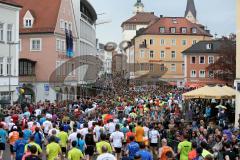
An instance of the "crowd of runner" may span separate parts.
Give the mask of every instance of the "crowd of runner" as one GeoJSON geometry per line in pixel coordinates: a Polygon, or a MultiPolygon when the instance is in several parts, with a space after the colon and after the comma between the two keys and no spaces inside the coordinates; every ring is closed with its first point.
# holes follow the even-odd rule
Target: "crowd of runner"
{"type": "MultiPolygon", "coordinates": [[[[181,93],[177,91],[170,93],[159,92],[155,93],[153,88],[152,92],[145,92],[130,94],[127,96],[100,96],[82,99],[71,103],[61,103],[55,104],[47,102],[27,105],[23,107],[20,105],[13,105],[1,110],[0,119],[0,160],[3,160],[3,153],[7,148],[9,143],[11,156],[5,160],[35,160],[47,158],[49,160],[63,159],[76,160],[80,160],[84,159],[89,160],[154,160],[214,160],[239,160],[239,153],[240,135],[239,131],[227,123],[220,124],[217,120],[211,120],[211,109],[205,105],[204,113],[200,113],[199,110],[192,110],[192,118],[186,118],[181,105],[181,93]],[[200,114],[204,115],[197,118],[193,118],[200,114]]],[[[219,110],[220,115],[223,111],[219,110]]]]}

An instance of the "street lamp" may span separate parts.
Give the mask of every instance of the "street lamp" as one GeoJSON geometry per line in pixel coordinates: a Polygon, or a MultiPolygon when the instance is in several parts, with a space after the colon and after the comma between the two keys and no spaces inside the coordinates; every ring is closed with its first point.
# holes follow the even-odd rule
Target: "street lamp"
{"type": "MultiPolygon", "coordinates": [[[[10,65],[7,69],[9,70],[9,74],[7,70],[7,72],[8,76],[7,74],[9,82],[8,83],[8,90],[9,94],[8,92],[9,96],[9,100],[11,104],[11,98],[12,100],[11,93],[11,65],[12,67],[11,61],[12,63],[11,54],[11,48],[13,45],[17,45],[21,42],[17,41],[19,42],[10,42],[6,43],[9,45],[9,53],[7,62],[10,58],[11,59],[10,64],[10,65]]],[[[8,61],[7,63],[9,63],[8,61]]]]}

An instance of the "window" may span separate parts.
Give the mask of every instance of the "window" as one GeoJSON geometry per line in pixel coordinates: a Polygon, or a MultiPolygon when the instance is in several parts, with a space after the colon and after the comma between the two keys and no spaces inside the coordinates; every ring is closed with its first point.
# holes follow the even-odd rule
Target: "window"
{"type": "Polygon", "coordinates": [[[200,70],[199,73],[199,77],[204,78],[205,78],[205,70],[200,70]]]}
{"type": "Polygon", "coordinates": [[[154,58],[154,51],[150,51],[149,53],[149,57],[152,58],[154,58]]]}
{"type": "Polygon", "coordinates": [[[214,56],[209,56],[208,59],[208,64],[213,64],[214,62],[214,56]]]}
{"type": "Polygon", "coordinates": [[[61,51],[64,52],[65,52],[66,49],[65,40],[61,40],[60,44],[61,43],[60,47],[61,45],[61,51]]]}
{"type": "Polygon", "coordinates": [[[2,23],[0,23],[0,41],[4,41],[4,24],[2,23]]]}
{"type": "Polygon", "coordinates": [[[19,75],[21,76],[25,76],[34,75],[35,74],[34,67],[33,63],[28,61],[20,61],[19,64],[19,75]]]}
{"type": "Polygon", "coordinates": [[[160,33],[165,33],[165,27],[160,27],[160,33]]]}
{"type": "Polygon", "coordinates": [[[145,54],[144,50],[141,50],[140,53],[140,57],[143,58],[144,58],[144,54],[145,54]]]}
{"type": "Polygon", "coordinates": [[[61,40],[57,39],[56,42],[56,51],[61,51],[61,40]]]}
{"type": "Polygon", "coordinates": [[[175,18],[173,18],[172,21],[173,24],[177,24],[177,19],[175,18]]]}
{"type": "Polygon", "coordinates": [[[161,46],[165,45],[165,40],[163,39],[160,40],[160,45],[163,45],[161,46]]]}
{"type": "Polygon", "coordinates": [[[150,39],[150,45],[154,45],[154,40],[152,39],[150,39]]]}
{"type": "Polygon", "coordinates": [[[8,42],[12,42],[12,31],[13,33],[12,28],[13,30],[13,25],[12,24],[8,24],[7,27],[7,40],[8,42]]]}
{"type": "Polygon", "coordinates": [[[210,78],[214,78],[214,72],[212,71],[208,71],[208,77],[210,78]]]}
{"type": "Polygon", "coordinates": [[[192,33],[196,34],[197,33],[197,29],[196,28],[192,28],[192,33]]]}
{"type": "Polygon", "coordinates": [[[25,27],[30,27],[28,28],[32,27],[33,23],[32,25],[32,19],[25,19],[25,27]]]}
{"type": "Polygon", "coordinates": [[[211,50],[213,48],[213,44],[211,43],[207,44],[206,43],[206,48],[207,50],[211,50]]]}
{"type": "Polygon", "coordinates": [[[152,64],[150,64],[149,70],[152,71],[154,70],[154,65],[152,64]]]}
{"type": "Polygon", "coordinates": [[[41,39],[37,38],[33,38],[35,39],[31,39],[30,41],[31,45],[30,43],[31,47],[30,45],[31,51],[41,51],[41,46],[42,48],[41,44],[42,46],[41,41],[41,39]]]}
{"type": "Polygon", "coordinates": [[[182,45],[185,46],[187,45],[187,40],[182,40],[182,45]]]}
{"type": "Polygon", "coordinates": [[[68,22],[66,20],[64,23],[64,29],[68,29],[68,22]]]}
{"type": "Polygon", "coordinates": [[[160,57],[161,59],[165,58],[165,52],[163,51],[160,52],[160,57]]]}
{"type": "Polygon", "coordinates": [[[185,64],[182,64],[182,73],[186,72],[185,71],[185,64]]]}
{"type": "Polygon", "coordinates": [[[197,71],[193,70],[191,72],[191,77],[196,77],[196,72],[197,71]]]}
{"type": "Polygon", "coordinates": [[[65,25],[64,27],[65,23],[63,19],[61,19],[60,22],[60,29],[64,29],[65,27],[65,25]]]}
{"type": "Polygon", "coordinates": [[[7,75],[11,75],[11,58],[8,57],[7,60],[7,75]]]}
{"type": "Polygon", "coordinates": [[[176,59],[176,52],[174,51],[171,52],[171,57],[172,59],[176,59]]]}
{"type": "Polygon", "coordinates": [[[0,57],[0,75],[3,75],[3,71],[4,61],[3,62],[4,58],[2,57],[0,57]]]}
{"type": "Polygon", "coordinates": [[[192,43],[192,44],[196,44],[197,42],[197,40],[193,40],[192,43]]]}
{"type": "Polygon", "coordinates": [[[197,57],[193,56],[191,58],[191,64],[195,64],[196,62],[196,58],[197,57]]]}
{"type": "Polygon", "coordinates": [[[183,34],[187,33],[187,28],[183,27],[182,29],[181,27],[181,31],[183,34]]]}
{"type": "Polygon", "coordinates": [[[175,46],[176,44],[176,39],[172,39],[171,43],[172,41],[172,46],[175,46]]]}
{"type": "Polygon", "coordinates": [[[171,33],[176,33],[176,28],[175,27],[171,27],[170,30],[171,33]]]}
{"type": "Polygon", "coordinates": [[[174,72],[176,71],[176,64],[171,64],[171,71],[174,72]]]}
{"type": "Polygon", "coordinates": [[[69,24],[68,29],[72,31],[72,23],[70,21],[69,24]]]}
{"type": "Polygon", "coordinates": [[[200,56],[199,59],[199,64],[205,64],[205,57],[204,56],[200,56]]]}
{"type": "Polygon", "coordinates": [[[164,71],[165,69],[165,68],[164,64],[160,64],[160,71],[164,71]]]}

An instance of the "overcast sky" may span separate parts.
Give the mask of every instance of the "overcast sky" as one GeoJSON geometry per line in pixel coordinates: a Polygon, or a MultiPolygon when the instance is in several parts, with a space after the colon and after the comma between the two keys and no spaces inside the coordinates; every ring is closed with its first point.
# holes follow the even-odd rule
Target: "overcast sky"
{"type": "MultiPolygon", "coordinates": [[[[108,21],[111,20],[111,22],[105,24],[97,25],[97,37],[102,43],[106,43],[111,41],[120,43],[122,39],[122,34],[121,23],[129,18],[133,16],[133,6],[137,0],[89,0],[93,6],[96,10],[98,14],[105,13],[104,15],[98,15],[98,22],[108,21]]],[[[195,0],[195,4],[197,11],[197,17],[199,22],[204,25],[208,27],[213,35],[216,33],[220,36],[225,35],[236,32],[236,0],[195,0]]],[[[187,0],[142,0],[145,6],[145,11],[154,12],[157,16],[161,15],[168,16],[184,16],[187,0]]]]}

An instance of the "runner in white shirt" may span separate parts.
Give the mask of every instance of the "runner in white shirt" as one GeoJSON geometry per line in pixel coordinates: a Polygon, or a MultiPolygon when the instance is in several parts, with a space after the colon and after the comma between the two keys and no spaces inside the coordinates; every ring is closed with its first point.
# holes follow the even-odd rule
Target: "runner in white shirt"
{"type": "Polygon", "coordinates": [[[84,123],[84,128],[80,129],[80,133],[83,137],[84,140],[85,138],[85,137],[88,132],[88,123],[84,123]]]}
{"type": "Polygon", "coordinates": [[[42,125],[44,129],[45,130],[43,130],[45,135],[46,135],[50,132],[49,131],[52,127],[52,123],[48,118],[45,122],[44,121],[42,125]]]}
{"type": "Polygon", "coordinates": [[[149,133],[150,147],[153,154],[157,154],[158,142],[159,138],[160,140],[160,135],[158,131],[153,127],[151,127],[151,131],[150,129],[149,133]]]}
{"type": "Polygon", "coordinates": [[[96,136],[97,141],[100,141],[100,137],[101,133],[105,133],[105,131],[104,127],[100,126],[100,123],[97,123],[93,130],[93,131],[96,136]]]}
{"type": "Polygon", "coordinates": [[[117,130],[111,134],[110,139],[112,141],[112,145],[115,149],[115,151],[117,155],[116,154],[117,159],[120,159],[122,147],[122,143],[124,139],[124,134],[118,130],[120,130],[120,128],[119,124],[116,124],[115,130],[117,130]]]}
{"type": "Polygon", "coordinates": [[[70,134],[68,138],[68,142],[71,144],[73,141],[77,141],[77,133],[78,135],[77,130],[76,128],[73,128],[73,133],[70,134]]]}
{"type": "Polygon", "coordinates": [[[111,154],[106,152],[108,151],[108,150],[106,146],[102,146],[102,154],[99,155],[96,160],[118,160],[111,154]]]}
{"type": "Polygon", "coordinates": [[[56,128],[56,124],[53,124],[52,128],[49,130],[48,135],[49,137],[52,136],[52,131],[55,130],[56,132],[56,136],[60,131],[56,128]]]}
{"type": "Polygon", "coordinates": [[[112,118],[109,123],[106,124],[106,128],[108,129],[108,133],[110,134],[114,132],[115,130],[115,125],[117,124],[113,123],[113,122],[112,118]]]}

